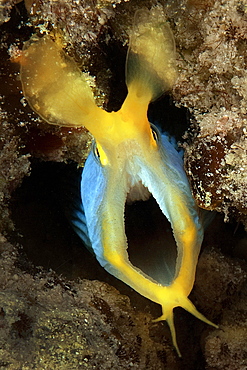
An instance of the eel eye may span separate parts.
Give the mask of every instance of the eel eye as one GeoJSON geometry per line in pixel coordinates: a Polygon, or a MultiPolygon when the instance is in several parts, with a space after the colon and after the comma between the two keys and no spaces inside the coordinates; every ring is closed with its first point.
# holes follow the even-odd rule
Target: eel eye
{"type": "Polygon", "coordinates": [[[96,142],[93,142],[93,149],[92,147],[93,151],[94,157],[97,162],[101,164],[99,151],[97,147],[96,142]]]}
{"type": "Polygon", "coordinates": [[[160,135],[157,128],[152,124],[151,125],[151,130],[153,138],[157,143],[159,140],[160,135]]]}
{"type": "Polygon", "coordinates": [[[95,161],[99,164],[99,165],[104,166],[108,164],[108,160],[107,156],[104,151],[99,142],[98,145],[96,141],[94,141],[92,147],[92,149],[95,161]]]}
{"type": "Polygon", "coordinates": [[[154,140],[157,141],[158,139],[157,133],[152,129],[151,129],[154,140]]]}

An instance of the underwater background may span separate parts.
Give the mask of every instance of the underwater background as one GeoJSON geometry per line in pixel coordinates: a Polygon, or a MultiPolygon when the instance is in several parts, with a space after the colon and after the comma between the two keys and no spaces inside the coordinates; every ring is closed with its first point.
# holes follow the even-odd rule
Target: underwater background
{"type": "MultiPolygon", "coordinates": [[[[1,101],[0,124],[0,232],[0,369],[7,369],[202,369],[247,369],[247,356],[246,223],[246,118],[247,8],[244,0],[217,1],[195,0],[171,1],[110,0],[92,1],[9,1],[0,3],[0,95],[1,101]],[[66,50],[90,75],[91,83],[98,105],[109,111],[119,109],[127,93],[124,77],[128,38],[135,10],[145,7],[163,7],[176,41],[178,78],[170,93],[149,106],[149,118],[177,139],[184,151],[186,170],[198,207],[218,212],[206,231],[198,264],[195,283],[190,299],[205,316],[219,325],[219,330],[209,327],[181,309],[175,309],[175,322],[178,342],[182,355],[180,360],[173,348],[167,323],[152,323],[160,313],[160,308],[105,272],[75,234],[64,216],[59,195],[60,178],[86,160],[93,139],[84,128],[73,129],[51,126],[43,121],[30,109],[21,92],[18,61],[23,44],[35,32],[40,35],[62,29],[67,42],[66,50]]],[[[144,205],[136,204],[126,220],[126,233],[137,247],[141,248],[144,241],[162,238],[159,213],[151,203],[147,212],[144,205]],[[146,232],[139,238],[141,229],[146,232]]]]}

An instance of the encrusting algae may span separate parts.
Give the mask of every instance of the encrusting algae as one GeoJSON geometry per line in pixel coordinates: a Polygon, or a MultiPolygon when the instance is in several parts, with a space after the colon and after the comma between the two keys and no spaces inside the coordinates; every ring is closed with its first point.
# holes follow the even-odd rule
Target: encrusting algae
{"type": "Polygon", "coordinates": [[[246,156],[246,112],[247,102],[246,85],[247,81],[246,77],[247,69],[246,61],[247,29],[247,16],[245,2],[236,0],[224,1],[182,1],[181,6],[185,5],[184,13],[178,12],[175,3],[168,8],[168,16],[174,19],[175,27],[174,31],[176,42],[179,46],[180,54],[178,61],[179,75],[173,90],[173,97],[183,106],[188,107],[192,114],[196,130],[192,144],[186,146],[185,152],[187,173],[190,180],[194,195],[200,207],[207,209],[224,212],[226,221],[232,216],[246,224],[246,178],[245,174],[246,156]],[[182,18],[187,15],[187,22],[183,22],[182,18]]]}

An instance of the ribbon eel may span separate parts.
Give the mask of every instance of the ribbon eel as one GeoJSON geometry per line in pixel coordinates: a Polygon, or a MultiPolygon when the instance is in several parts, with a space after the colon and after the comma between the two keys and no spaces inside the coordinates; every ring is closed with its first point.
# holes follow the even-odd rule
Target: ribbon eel
{"type": "MultiPolygon", "coordinates": [[[[97,106],[92,91],[83,74],[72,59],[63,51],[61,46],[47,35],[40,39],[33,37],[24,47],[21,65],[21,78],[24,96],[34,111],[50,124],[72,127],[85,126],[95,138],[95,146],[86,161],[81,180],[81,197],[86,225],[86,238],[98,261],[108,272],[124,282],[144,296],[162,306],[162,316],[155,321],[166,320],[170,328],[174,345],[179,355],[173,319],[173,309],[178,306],[182,307],[198,318],[207,323],[216,326],[199,313],[188,297],[193,287],[198,256],[203,237],[203,228],[183,167],[183,162],[181,157],[165,135],[161,135],[150,124],[147,117],[148,104],[173,85],[176,77],[174,39],[162,12],[155,10],[137,10],[131,34],[126,64],[126,80],[128,94],[120,110],[109,113],[97,106]],[[126,200],[145,200],[152,194],[163,214],[170,223],[176,244],[176,257],[159,258],[153,267],[154,275],[152,275],[152,267],[148,273],[133,265],[129,260],[124,214],[126,200]]],[[[146,252],[140,250],[141,256],[146,252]]]]}

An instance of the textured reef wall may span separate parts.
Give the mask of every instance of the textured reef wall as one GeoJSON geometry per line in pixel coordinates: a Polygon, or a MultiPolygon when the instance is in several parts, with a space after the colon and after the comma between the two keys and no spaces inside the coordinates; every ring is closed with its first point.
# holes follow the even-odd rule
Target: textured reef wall
{"type": "MultiPolygon", "coordinates": [[[[32,33],[62,32],[66,42],[66,49],[89,74],[98,104],[109,110],[119,108],[125,96],[124,66],[128,34],[135,10],[143,6],[161,6],[165,9],[176,40],[179,76],[172,93],[175,104],[189,109],[191,125],[185,136],[185,164],[195,198],[201,207],[223,212],[226,220],[235,218],[246,226],[246,115],[247,11],[245,2],[237,0],[219,1],[194,0],[180,1],[106,1],[29,1],[21,2],[8,0],[0,4],[0,79],[0,122],[0,211],[0,283],[0,369],[120,369],[246,369],[247,338],[246,235],[243,227],[235,223],[225,224],[221,216],[217,215],[206,236],[198,266],[196,281],[190,298],[205,315],[219,325],[219,329],[212,329],[179,309],[175,311],[179,345],[184,358],[178,359],[172,347],[166,325],[152,323],[156,310],[150,302],[141,303],[129,288],[124,291],[131,299],[118,293],[112,286],[116,281],[109,276],[108,284],[82,279],[87,277],[86,267],[80,276],[82,280],[63,278],[41,262],[42,249],[31,260],[25,248],[26,237],[17,237],[19,231],[13,219],[16,195],[16,190],[41,162],[83,162],[87,155],[92,137],[83,129],[75,130],[49,126],[31,111],[21,93],[21,85],[18,79],[19,66],[9,60],[18,60],[19,50],[32,33]]],[[[27,209],[24,205],[17,217],[24,218],[27,209]]],[[[90,263],[89,270],[95,270],[90,263]]],[[[97,272],[93,279],[99,278],[97,272]]]]}
{"type": "Polygon", "coordinates": [[[246,64],[247,20],[246,5],[244,1],[201,1],[185,1],[183,12],[177,11],[175,3],[171,8],[171,16],[175,22],[175,32],[179,55],[178,62],[180,73],[174,91],[175,98],[181,105],[189,108],[192,113],[197,130],[196,137],[186,151],[186,165],[195,197],[201,207],[208,209],[216,209],[225,213],[226,219],[230,213],[245,222],[246,202],[246,105],[247,101],[246,86],[246,64]],[[187,21],[182,20],[186,17],[187,21]]]}

